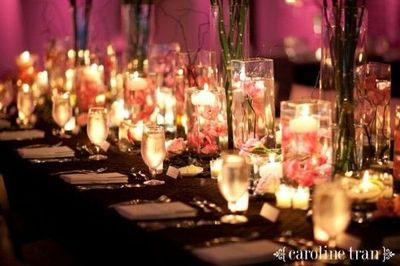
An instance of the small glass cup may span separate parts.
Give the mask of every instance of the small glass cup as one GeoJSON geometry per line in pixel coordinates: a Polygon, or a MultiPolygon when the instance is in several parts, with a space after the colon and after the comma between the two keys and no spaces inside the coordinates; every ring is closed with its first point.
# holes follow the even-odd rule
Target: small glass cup
{"type": "Polygon", "coordinates": [[[107,139],[109,131],[108,122],[108,113],[106,108],[100,107],[93,107],[89,109],[87,128],[87,133],[90,140],[96,147],[96,154],[89,157],[89,160],[102,160],[107,159],[107,156],[100,154],[100,145],[107,139]]]}
{"type": "Polygon", "coordinates": [[[70,102],[69,93],[64,93],[66,94],[55,94],[52,99],[53,102],[52,107],[52,115],[53,119],[60,128],[59,136],[62,138],[70,138],[70,136],[65,133],[65,131],[64,127],[69,120],[71,119],[72,115],[72,107],[70,102]]]}
{"type": "Polygon", "coordinates": [[[337,236],[345,231],[351,219],[351,203],[345,192],[338,183],[325,183],[317,186],[314,194],[313,209],[313,220],[314,226],[323,230],[329,237],[328,246],[335,248],[335,241],[337,236]]]}
{"type": "Polygon", "coordinates": [[[159,166],[162,165],[166,155],[165,140],[165,132],[163,127],[157,126],[144,126],[141,144],[141,152],[142,158],[147,166],[149,167],[149,170],[153,178],[144,182],[145,185],[161,185],[165,183],[165,181],[156,179],[156,176],[158,172],[159,166]]]}
{"type": "Polygon", "coordinates": [[[247,222],[247,217],[243,215],[235,214],[236,208],[232,210],[232,206],[236,206],[237,201],[247,192],[248,188],[248,183],[249,175],[245,158],[237,154],[231,153],[227,153],[222,156],[222,168],[221,173],[218,178],[218,186],[221,193],[228,202],[228,207],[232,213],[221,217],[221,222],[225,223],[234,224],[244,223],[247,222]]]}

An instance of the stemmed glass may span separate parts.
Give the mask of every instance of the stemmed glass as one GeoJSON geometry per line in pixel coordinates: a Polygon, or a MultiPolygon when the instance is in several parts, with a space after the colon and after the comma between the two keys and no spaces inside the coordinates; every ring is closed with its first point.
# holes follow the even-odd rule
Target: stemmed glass
{"type": "Polygon", "coordinates": [[[141,144],[141,152],[142,158],[147,166],[149,167],[149,170],[153,178],[145,181],[144,184],[149,185],[161,185],[165,183],[165,181],[159,180],[155,178],[157,174],[157,168],[162,164],[164,160],[166,155],[165,140],[165,132],[162,126],[144,126],[141,144]]]}
{"type": "MultiPolygon", "coordinates": [[[[218,178],[218,186],[221,193],[228,202],[228,206],[235,206],[236,202],[239,200],[248,189],[248,185],[249,173],[247,166],[246,161],[244,157],[236,154],[230,153],[232,154],[224,154],[222,157],[222,168],[221,173],[218,178]]],[[[232,209],[229,210],[233,213],[221,217],[221,222],[226,223],[235,224],[247,222],[247,218],[243,215],[239,215],[234,213],[232,209]]]]}
{"type": "Polygon", "coordinates": [[[107,159],[107,156],[100,154],[100,145],[106,140],[109,133],[108,120],[108,113],[106,108],[102,107],[93,107],[89,109],[87,128],[87,133],[90,140],[96,147],[96,154],[89,157],[89,160],[102,160],[107,159]]]}
{"type": "Polygon", "coordinates": [[[64,93],[66,94],[57,94],[53,96],[52,101],[53,101],[52,108],[52,116],[57,125],[61,127],[59,134],[60,138],[70,138],[70,136],[65,133],[65,131],[64,127],[68,121],[69,121],[72,116],[72,107],[70,102],[69,93],[64,93]]]}
{"type": "Polygon", "coordinates": [[[314,194],[313,209],[313,218],[314,226],[323,229],[329,237],[328,245],[333,248],[335,247],[335,241],[337,236],[345,231],[351,219],[351,205],[345,191],[336,183],[328,183],[317,186],[314,194]]]}
{"type": "Polygon", "coordinates": [[[23,84],[21,88],[18,91],[17,99],[18,119],[21,128],[31,128],[32,126],[30,123],[30,119],[33,112],[35,108],[35,102],[33,92],[29,85],[27,84],[23,84]]]}

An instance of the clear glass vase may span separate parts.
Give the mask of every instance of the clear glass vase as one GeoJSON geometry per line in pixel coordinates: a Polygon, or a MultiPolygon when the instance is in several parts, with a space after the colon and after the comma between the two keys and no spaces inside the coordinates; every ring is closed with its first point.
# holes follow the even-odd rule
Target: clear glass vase
{"type": "Polygon", "coordinates": [[[367,12],[365,7],[357,6],[357,1],[347,1],[342,5],[332,5],[330,1],[325,2],[323,10],[322,51],[320,74],[320,98],[330,100],[335,103],[334,118],[334,160],[335,172],[342,173],[360,168],[360,156],[363,156],[357,146],[361,145],[359,136],[360,132],[355,116],[356,104],[354,96],[355,92],[356,82],[355,75],[357,66],[362,65],[365,61],[365,44],[367,20],[367,12]]]}
{"type": "Polygon", "coordinates": [[[275,148],[275,130],[274,126],[275,114],[275,102],[273,60],[264,58],[251,58],[253,59],[236,60],[232,60],[232,68],[231,72],[232,82],[232,111],[234,143],[235,148],[241,149],[242,145],[248,141],[254,139],[261,140],[266,148],[275,148]]]}
{"type": "Polygon", "coordinates": [[[248,57],[249,53],[249,4],[238,4],[231,1],[228,9],[224,9],[222,5],[212,4],[210,11],[210,49],[216,52],[217,60],[221,75],[222,75],[222,86],[225,90],[226,100],[226,112],[228,135],[228,149],[234,149],[233,133],[233,125],[231,109],[232,107],[232,103],[231,64],[231,59],[242,59],[248,57]],[[228,17],[231,19],[224,19],[228,17]]]}
{"type": "Polygon", "coordinates": [[[144,71],[144,62],[146,57],[149,40],[150,26],[152,5],[151,1],[124,1],[124,5],[121,5],[122,17],[122,23],[125,34],[127,45],[126,53],[125,58],[126,63],[133,63],[136,69],[140,71],[144,71]]]}
{"type": "Polygon", "coordinates": [[[382,166],[388,164],[390,153],[390,139],[391,135],[390,116],[391,74],[391,70],[390,65],[376,62],[371,62],[357,68],[356,77],[356,87],[355,98],[357,102],[356,113],[356,123],[362,127],[361,135],[362,147],[362,167],[367,168],[377,164],[382,166]]]}
{"type": "Polygon", "coordinates": [[[209,88],[206,84],[203,88],[199,88],[193,87],[187,90],[186,97],[186,108],[188,120],[188,146],[191,152],[198,155],[212,156],[217,154],[224,148],[226,148],[226,138],[227,134],[226,117],[223,111],[225,108],[225,95],[223,89],[220,87],[209,88]]]}
{"type": "Polygon", "coordinates": [[[305,187],[317,185],[330,180],[332,175],[332,122],[331,105],[329,101],[313,100],[307,101],[285,101],[281,102],[282,147],[283,163],[283,174],[286,181],[296,186],[299,185],[305,187]]]}

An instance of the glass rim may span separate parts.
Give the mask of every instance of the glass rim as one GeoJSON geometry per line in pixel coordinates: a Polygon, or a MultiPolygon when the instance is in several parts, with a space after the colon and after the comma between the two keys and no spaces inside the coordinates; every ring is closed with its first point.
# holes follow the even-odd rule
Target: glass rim
{"type": "Polygon", "coordinates": [[[144,123],[143,129],[144,131],[149,132],[153,131],[154,132],[165,132],[165,130],[163,126],[159,125],[145,125],[144,123]]]}
{"type": "Polygon", "coordinates": [[[88,111],[88,113],[98,113],[102,112],[106,113],[108,112],[106,107],[90,107],[88,111]]]}
{"type": "Polygon", "coordinates": [[[281,101],[281,106],[284,105],[300,105],[304,104],[319,105],[326,105],[324,104],[330,105],[332,104],[331,101],[327,100],[315,99],[298,99],[296,100],[289,100],[281,101]]]}
{"type": "Polygon", "coordinates": [[[264,62],[273,63],[274,61],[274,59],[270,58],[258,57],[254,57],[252,58],[235,59],[233,59],[232,58],[231,63],[238,62],[243,62],[247,63],[254,62],[264,62]]]}

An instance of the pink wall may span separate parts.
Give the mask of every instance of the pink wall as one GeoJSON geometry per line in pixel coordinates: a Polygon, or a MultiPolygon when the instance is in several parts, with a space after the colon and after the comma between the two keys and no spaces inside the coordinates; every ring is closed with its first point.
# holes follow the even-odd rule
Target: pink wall
{"type": "MultiPolygon", "coordinates": [[[[52,38],[72,40],[72,18],[69,0],[1,0],[2,4],[0,11],[0,35],[2,41],[0,45],[0,77],[9,71],[14,69],[14,57],[25,48],[42,55],[47,42],[52,38]]],[[[321,0],[297,0],[301,5],[289,5],[283,0],[252,0],[252,6],[250,15],[252,48],[254,48],[253,55],[263,54],[268,55],[272,54],[274,49],[282,49],[283,39],[288,36],[294,36],[303,41],[306,47],[312,51],[319,47],[319,39],[313,30],[314,20],[318,21],[321,0]]],[[[157,43],[179,42],[184,50],[192,50],[200,47],[208,49],[209,43],[209,0],[159,0],[155,12],[154,26],[152,30],[152,42],[157,43]]],[[[96,50],[101,49],[109,42],[123,44],[120,17],[120,6],[121,0],[93,0],[93,4],[89,34],[89,47],[96,50]]],[[[400,24],[400,0],[369,0],[369,37],[384,36],[391,47],[400,47],[400,35],[398,31],[400,24]]]]}
{"type": "Polygon", "coordinates": [[[15,69],[14,64],[16,54],[25,49],[24,35],[22,30],[21,9],[19,1],[13,0],[2,0],[2,6],[0,9],[0,64],[0,79],[4,76],[9,75],[7,74],[15,69]]]}

